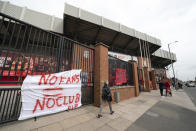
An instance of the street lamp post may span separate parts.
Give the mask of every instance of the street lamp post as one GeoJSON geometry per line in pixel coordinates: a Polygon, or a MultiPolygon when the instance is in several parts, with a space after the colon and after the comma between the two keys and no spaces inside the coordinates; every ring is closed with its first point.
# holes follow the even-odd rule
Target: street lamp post
{"type": "MultiPolygon", "coordinates": [[[[168,46],[170,57],[171,62],[172,66],[172,68],[174,79],[174,85],[177,85],[176,84],[176,81],[175,74],[172,60],[171,55],[170,49],[170,45],[178,42],[179,41],[175,41],[170,43],[169,42],[168,46]]],[[[176,90],[176,86],[175,87],[176,90]]]]}

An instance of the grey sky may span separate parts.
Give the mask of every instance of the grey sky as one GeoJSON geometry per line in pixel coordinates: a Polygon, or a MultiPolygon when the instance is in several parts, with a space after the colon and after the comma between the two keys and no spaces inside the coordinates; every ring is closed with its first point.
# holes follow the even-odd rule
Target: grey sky
{"type": "Polygon", "coordinates": [[[119,22],[127,26],[161,39],[162,43],[162,49],[168,50],[167,44],[176,40],[180,42],[171,45],[171,51],[177,54],[177,61],[174,65],[177,75],[180,79],[184,80],[193,79],[196,75],[196,38],[196,0],[7,0],[16,5],[22,6],[48,14],[57,16],[61,18],[63,17],[64,5],[65,2],[94,13],[98,15],[103,16],[117,22],[119,22]]]}

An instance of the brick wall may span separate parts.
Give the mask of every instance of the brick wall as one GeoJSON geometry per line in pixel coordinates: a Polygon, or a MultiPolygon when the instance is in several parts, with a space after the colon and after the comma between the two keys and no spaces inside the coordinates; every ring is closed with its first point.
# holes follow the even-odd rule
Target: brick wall
{"type": "Polygon", "coordinates": [[[135,97],[135,87],[127,87],[123,88],[111,89],[111,90],[113,101],[114,102],[115,100],[114,96],[114,92],[119,92],[120,94],[120,101],[122,101],[130,98],[135,97]]]}
{"type": "MultiPolygon", "coordinates": [[[[112,99],[112,103],[117,103],[115,101],[114,92],[119,92],[120,94],[120,101],[126,100],[127,99],[132,98],[136,96],[135,93],[135,87],[133,86],[131,87],[120,88],[114,89],[116,88],[111,88],[112,99]]],[[[108,105],[107,101],[104,105],[104,106],[108,106],[108,105]]]]}

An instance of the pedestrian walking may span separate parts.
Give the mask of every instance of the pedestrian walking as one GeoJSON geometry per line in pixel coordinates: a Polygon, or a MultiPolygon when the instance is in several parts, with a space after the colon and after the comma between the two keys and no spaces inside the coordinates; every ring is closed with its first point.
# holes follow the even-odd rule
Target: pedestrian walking
{"type": "Polygon", "coordinates": [[[179,81],[178,83],[178,88],[181,89],[182,89],[182,85],[179,81]]]}
{"type": "Polygon", "coordinates": [[[175,83],[176,82],[172,81],[172,86],[174,90],[175,88],[175,83]]]}
{"type": "Polygon", "coordinates": [[[168,93],[169,90],[171,93],[169,80],[165,80],[164,87],[165,85],[166,91],[166,97],[168,93]]]}
{"type": "Polygon", "coordinates": [[[100,111],[97,117],[99,118],[102,117],[101,112],[102,114],[102,110],[106,101],[107,101],[109,105],[110,112],[111,116],[114,112],[112,109],[112,103],[111,105],[112,99],[112,97],[110,89],[108,86],[108,82],[106,82],[105,81],[104,86],[102,90],[102,102],[100,107],[100,111]]]}
{"type": "Polygon", "coordinates": [[[163,78],[159,80],[159,87],[161,96],[163,96],[163,91],[164,87],[163,78]]]}

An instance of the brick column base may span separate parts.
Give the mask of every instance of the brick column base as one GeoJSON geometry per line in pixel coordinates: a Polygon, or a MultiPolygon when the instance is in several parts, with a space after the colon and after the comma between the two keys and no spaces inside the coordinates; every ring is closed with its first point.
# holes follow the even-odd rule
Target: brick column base
{"type": "Polygon", "coordinates": [[[156,81],[155,70],[152,70],[151,74],[152,72],[152,81],[153,89],[156,90],[157,90],[157,86],[156,83],[157,85],[156,81]]]}
{"type": "Polygon", "coordinates": [[[138,77],[137,66],[136,61],[130,61],[130,62],[132,65],[133,74],[133,78],[135,89],[135,96],[139,96],[139,88],[138,77]]]}
{"type": "Polygon", "coordinates": [[[144,69],[144,73],[145,81],[146,91],[149,92],[150,92],[151,88],[150,90],[150,81],[149,72],[147,67],[142,68],[144,69]]]}

